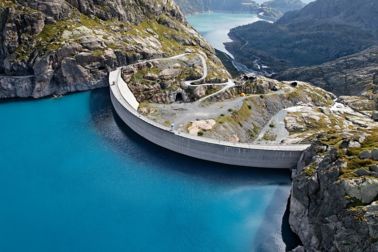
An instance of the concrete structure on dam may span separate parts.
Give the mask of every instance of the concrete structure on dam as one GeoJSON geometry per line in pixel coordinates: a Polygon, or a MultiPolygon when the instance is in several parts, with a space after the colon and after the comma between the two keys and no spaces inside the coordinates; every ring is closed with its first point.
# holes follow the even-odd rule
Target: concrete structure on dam
{"type": "Polygon", "coordinates": [[[232,165],[263,168],[279,168],[290,169],[295,167],[303,152],[310,145],[263,145],[239,143],[234,143],[190,135],[186,133],[176,131],[157,123],[142,115],[137,111],[139,104],[126,83],[123,80],[121,76],[121,67],[109,74],[110,92],[112,103],[116,112],[123,121],[134,131],[141,136],[153,143],[170,150],[176,152],[192,157],[209,161],[232,165]]]}

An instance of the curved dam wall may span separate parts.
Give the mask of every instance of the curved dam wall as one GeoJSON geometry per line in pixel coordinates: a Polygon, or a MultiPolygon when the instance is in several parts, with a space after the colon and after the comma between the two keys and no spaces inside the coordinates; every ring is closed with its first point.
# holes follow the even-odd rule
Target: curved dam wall
{"type": "Polygon", "coordinates": [[[135,107],[135,98],[130,91],[125,82],[119,81],[122,77],[119,69],[110,74],[109,81],[110,81],[111,99],[116,112],[125,123],[134,131],[149,141],[167,149],[195,158],[226,164],[251,167],[268,168],[284,168],[288,169],[295,168],[303,152],[310,145],[260,145],[233,143],[194,136],[184,133],[173,131],[169,128],[161,125],[139,114],[135,107]],[[131,104],[127,101],[131,98],[131,104]]]}

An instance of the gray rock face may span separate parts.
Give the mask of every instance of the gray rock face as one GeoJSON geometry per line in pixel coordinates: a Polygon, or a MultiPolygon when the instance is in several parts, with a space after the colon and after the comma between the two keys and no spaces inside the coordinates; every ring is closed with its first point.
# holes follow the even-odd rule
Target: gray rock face
{"type": "Polygon", "coordinates": [[[378,161],[378,149],[373,149],[375,150],[372,150],[371,154],[371,158],[376,161],[378,161]]]}
{"type": "Polygon", "coordinates": [[[40,0],[15,1],[0,2],[0,99],[22,97],[32,97],[37,98],[57,94],[62,94],[107,86],[107,73],[119,66],[133,63],[138,60],[156,57],[161,57],[166,53],[182,53],[185,49],[181,42],[185,39],[185,45],[198,48],[205,52],[211,61],[219,63],[212,48],[191,28],[187,25],[181,12],[172,0],[113,0],[109,1],[79,0],[40,0]],[[159,30],[152,28],[135,31],[141,21],[148,21],[167,30],[166,34],[158,34],[159,30]],[[177,44],[177,48],[172,46],[168,47],[161,43],[163,39],[170,39],[177,44]]]}
{"type": "MultiPolygon", "coordinates": [[[[298,163],[298,168],[293,174],[293,183],[290,210],[290,224],[294,232],[298,234],[303,244],[297,251],[323,251],[370,252],[377,251],[378,245],[378,201],[376,201],[378,193],[378,178],[374,178],[369,171],[361,169],[354,171],[362,177],[349,178],[341,178],[344,169],[347,165],[344,160],[339,158],[339,153],[335,148],[329,148],[325,153],[322,143],[316,143],[305,153],[302,161],[298,163]]],[[[369,170],[376,170],[372,166],[369,170]]]]}
{"type": "Polygon", "coordinates": [[[300,0],[272,0],[263,3],[263,6],[270,8],[276,9],[282,12],[283,13],[290,11],[298,10],[304,7],[306,5],[300,0]]]}
{"type": "Polygon", "coordinates": [[[35,78],[34,76],[14,77],[4,76],[0,76],[0,97],[16,98],[17,97],[31,97],[34,89],[35,78]],[[11,96],[8,95],[11,94],[11,96]]]}
{"type": "Polygon", "coordinates": [[[280,73],[275,77],[281,80],[300,80],[309,82],[315,85],[339,95],[359,95],[371,89],[375,92],[374,88],[378,84],[374,84],[378,69],[378,47],[375,46],[364,51],[329,62],[319,65],[310,67],[292,68],[280,73]]]}
{"type": "Polygon", "coordinates": [[[378,121],[378,111],[374,111],[372,116],[373,120],[378,121]]]}
{"type": "Polygon", "coordinates": [[[158,15],[165,14],[172,15],[182,21],[184,20],[183,16],[176,5],[170,0],[163,0],[157,1],[153,0],[133,1],[127,0],[111,1],[107,1],[108,4],[104,7],[95,0],[84,1],[78,0],[70,0],[70,2],[85,14],[90,14],[94,13],[101,18],[106,19],[111,19],[115,17],[123,21],[139,22],[145,19],[144,16],[152,17],[158,15]]]}
{"type": "Polygon", "coordinates": [[[368,203],[370,204],[377,197],[378,193],[378,178],[359,178],[355,179],[342,181],[342,184],[346,193],[348,195],[357,199],[363,203],[367,204],[368,203]]]}
{"type": "Polygon", "coordinates": [[[72,14],[72,9],[67,2],[69,2],[70,1],[52,0],[47,1],[45,0],[38,0],[34,1],[24,1],[19,3],[23,5],[39,11],[43,13],[47,18],[47,20],[52,21],[67,18],[72,14]]]}
{"type": "Polygon", "coordinates": [[[367,150],[363,151],[362,151],[359,156],[360,159],[370,159],[371,157],[371,152],[367,150]]]}

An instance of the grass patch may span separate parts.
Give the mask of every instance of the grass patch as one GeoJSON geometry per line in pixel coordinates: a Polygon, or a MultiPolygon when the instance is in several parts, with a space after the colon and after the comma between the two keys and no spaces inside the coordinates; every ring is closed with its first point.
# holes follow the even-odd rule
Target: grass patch
{"type": "Polygon", "coordinates": [[[275,141],[277,139],[277,135],[274,133],[270,131],[269,131],[265,133],[263,137],[263,140],[268,141],[275,141]]]}

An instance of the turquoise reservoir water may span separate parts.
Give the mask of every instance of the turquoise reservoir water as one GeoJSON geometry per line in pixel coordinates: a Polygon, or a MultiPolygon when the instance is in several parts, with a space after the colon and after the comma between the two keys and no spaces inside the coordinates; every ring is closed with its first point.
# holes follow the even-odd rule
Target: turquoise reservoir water
{"type": "Polygon", "coordinates": [[[219,165],[188,158],[157,147],[137,136],[115,117],[112,112],[107,88],[97,91],[75,94],[59,99],[0,103],[0,252],[101,251],[206,251],[234,252],[243,251],[282,251],[286,248],[283,239],[290,241],[287,225],[282,225],[290,184],[288,171],[267,171],[219,165]]]}
{"type": "MultiPolygon", "coordinates": [[[[126,252],[148,252],[152,251],[173,252],[208,252],[284,251],[287,246],[292,247],[294,242],[287,225],[285,211],[290,188],[289,171],[263,170],[226,166],[192,159],[160,148],[137,136],[113,115],[107,88],[97,91],[75,94],[59,99],[47,99],[35,101],[14,101],[0,104],[0,252],[126,252]]],[[[210,42],[221,47],[230,28],[252,21],[250,15],[212,13],[188,18],[210,42]]]]}
{"type": "Polygon", "coordinates": [[[252,14],[221,13],[213,12],[203,13],[192,15],[187,17],[189,23],[199,32],[211,43],[213,47],[224,52],[227,52],[224,45],[225,42],[229,42],[231,41],[228,35],[229,32],[232,28],[256,22],[256,21],[260,20],[256,15],[252,14]]]}

